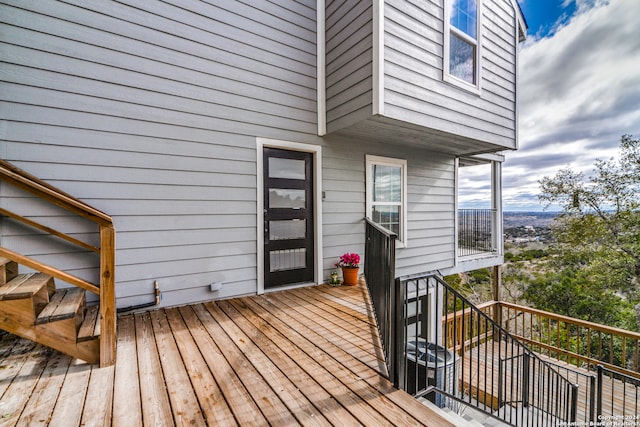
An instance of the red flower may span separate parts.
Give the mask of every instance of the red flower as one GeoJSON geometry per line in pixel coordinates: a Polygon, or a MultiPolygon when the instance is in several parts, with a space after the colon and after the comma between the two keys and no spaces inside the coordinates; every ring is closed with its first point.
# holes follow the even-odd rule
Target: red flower
{"type": "Polygon", "coordinates": [[[340,257],[339,262],[334,265],[337,267],[359,267],[360,260],[360,256],[356,253],[346,253],[341,256],[340,257]]]}

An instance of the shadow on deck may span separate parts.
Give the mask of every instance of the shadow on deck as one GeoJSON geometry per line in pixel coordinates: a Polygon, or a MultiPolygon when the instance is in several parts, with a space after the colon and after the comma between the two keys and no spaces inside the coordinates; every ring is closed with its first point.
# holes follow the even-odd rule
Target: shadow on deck
{"type": "Polygon", "coordinates": [[[113,367],[99,368],[8,334],[0,335],[0,424],[4,426],[23,425],[164,425],[413,425],[452,426],[448,422],[403,391],[396,390],[388,380],[374,317],[365,286],[335,288],[322,285],[255,296],[158,310],[118,318],[117,363],[113,367]]]}

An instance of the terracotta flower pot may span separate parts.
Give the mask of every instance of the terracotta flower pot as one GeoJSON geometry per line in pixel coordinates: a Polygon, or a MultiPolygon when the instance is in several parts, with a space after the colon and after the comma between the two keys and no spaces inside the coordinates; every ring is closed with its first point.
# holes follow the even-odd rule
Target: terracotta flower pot
{"type": "Polygon", "coordinates": [[[343,276],[343,283],[344,285],[353,286],[358,284],[358,277],[359,267],[341,267],[343,276]]]}

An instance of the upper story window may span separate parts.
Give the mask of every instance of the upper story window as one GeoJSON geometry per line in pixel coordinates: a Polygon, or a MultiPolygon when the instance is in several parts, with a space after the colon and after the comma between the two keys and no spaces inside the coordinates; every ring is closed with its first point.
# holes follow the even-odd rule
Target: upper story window
{"type": "Polygon", "coordinates": [[[479,75],[480,67],[479,62],[480,54],[479,31],[480,4],[482,0],[449,0],[447,4],[445,44],[444,73],[445,80],[472,90],[479,90],[479,75]]]}
{"type": "Polygon", "coordinates": [[[406,160],[374,156],[366,156],[366,181],[367,189],[366,193],[367,217],[377,224],[398,235],[398,246],[406,246],[406,160]]]}

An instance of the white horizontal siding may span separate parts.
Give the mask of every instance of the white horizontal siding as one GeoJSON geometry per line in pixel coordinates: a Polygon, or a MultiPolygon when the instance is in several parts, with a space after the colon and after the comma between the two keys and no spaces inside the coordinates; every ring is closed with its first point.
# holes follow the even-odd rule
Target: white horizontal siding
{"type": "Polygon", "coordinates": [[[371,115],[372,91],[372,6],[371,1],[339,0],[327,1],[326,8],[326,81],[327,111],[327,130],[331,132],[365,119],[371,115]]]}
{"type": "MultiPolygon", "coordinates": [[[[316,134],[316,44],[315,1],[258,2],[217,0],[149,2],[145,0],[132,0],[125,3],[97,0],[75,2],[7,0],[0,5],[0,153],[3,158],[113,216],[117,233],[116,275],[118,306],[152,301],[154,279],[159,281],[165,305],[256,292],[256,136],[320,144],[316,134]],[[223,289],[213,295],[208,289],[209,282],[224,281],[223,289]]],[[[35,234],[5,220],[3,226],[3,243],[85,278],[97,277],[97,262],[93,253],[69,258],[78,251],[70,245],[18,239],[18,235],[35,234]]],[[[2,206],[97,244],[88,224],[79,225],[68,214],[1,185],[2,206]]]]}
{"type": "Polygon", "coordinates": [[[406,159],[408,180],[408,247],[397,249],[397,275],[414,274],[453,266],[454,260],[454,157],[413,148],[371,143],[365,141],[328,137],[327,144],[323,150],[323,187],[326,197],[323,203],[325,273],[326,277],[341,254],[347,251],[364,254],[365,180],[365,154],[406,159]]]}

